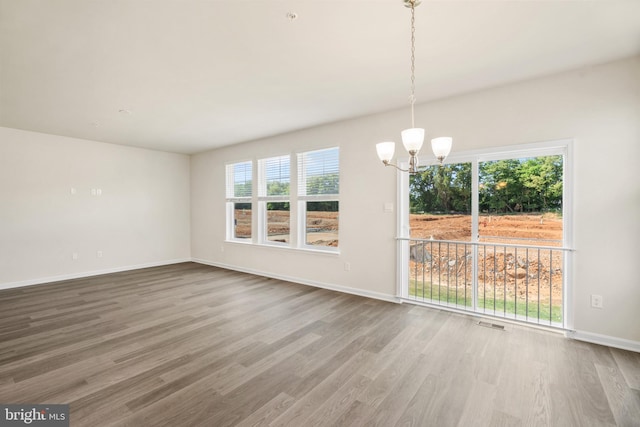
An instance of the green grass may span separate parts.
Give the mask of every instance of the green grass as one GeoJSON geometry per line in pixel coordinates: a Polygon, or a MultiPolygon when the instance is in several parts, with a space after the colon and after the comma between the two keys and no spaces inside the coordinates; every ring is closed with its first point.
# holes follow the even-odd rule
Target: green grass
{"type": "MultiPolygon", "coordinates": [[[[559,300],[557,304],[550,305],[542,302],[538,305],[537,301],[529,301],[528,306],[524,300],[514,301],[513,297],[509,298],[505,301],[500,297],[496,296],[495,301],[492,294],[484,298],[481,292],[478,299],[478,311],[483,313],[512,316],[516,313],[518,317],[524,318],[527,317],[533,320],[539,319],[543,322],[548,322],[550,318],[552,323],[562,323],[562,306],[559,300]]],[[[409,295],[413,297],[424,298],[425,302],[446,303],[459,306],[462,308],[470,308],[472,305],[472,291],[470,285],[466,290],[466,296],[464,289],[456,289],[451,286],[448,290],[446,285],[432,285],[427,282],[422,287],[422,283],[410,280],[409,295]]]]}

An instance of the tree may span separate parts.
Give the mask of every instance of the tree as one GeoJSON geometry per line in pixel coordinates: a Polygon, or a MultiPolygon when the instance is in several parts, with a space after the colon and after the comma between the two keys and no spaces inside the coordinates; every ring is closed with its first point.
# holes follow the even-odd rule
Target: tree
{"type": "Polygon", "coordinates": [[[546,156],[527,159],[522,164],[519,173],[529,203],[532,209],[546,211],[553,209],[562,209],[562,203],[563,164],[561,156],[546,156]]]}
{"type": "Polygon", "coordinates": [[[479,169],[479,180],[480,186],[479,197],[480,209],[499,212],[513,212],[523,205],[521,203],[521,198],[523,187],[518,174],[520,163],[519,159],[509,159],[505,160],[481,162],[479,169]]]}
{"type": "Polygon", "coordinates": [[[312,176],[307,177],[307,195],[339,194],[339,176],[338,172],[333,174],[327,174],[312,176]]]}
{"type": "Polygon", "coordinates": [[[267,202],[267,210],[269,211],[273,210],[284,211],[290,211],[290,203],[288,202],[267,202]]]}
{"type": "Polygon", "coordinates": [[[267,184],[267,196],[272,196],[289,195],[290,187],[290,183],[281,181],[268,181],[267,184]]]}
{"type": "Polygon", "coordinates": [[[234,196],[237,197],[250,197],[252,194],[252,183],[249,179],[249,181],[237,182],[234,185],[234,196]]]}
{"type": "Polygon", "coordinates": [[[457,212],[470,213],[471,209],[471,163],[460,163],[451,165],[429,166],[418,174],[410,176],[410,204],[412,212],[457,212]]]}
{"type": "MultiPolygon", "coordinates": [[[[562,208],[563,170],[563,156],[555,155],[529,158],[511,159],[480,162],[479,167],[479,207],[481,212],[491,212],[502,213],[548,211],[562,208]]],[[[410,206],[412,212],[452,212],[471,213],[471,163],[460,163],[449,165],[428,167],[410,178],[410,206]]]]}

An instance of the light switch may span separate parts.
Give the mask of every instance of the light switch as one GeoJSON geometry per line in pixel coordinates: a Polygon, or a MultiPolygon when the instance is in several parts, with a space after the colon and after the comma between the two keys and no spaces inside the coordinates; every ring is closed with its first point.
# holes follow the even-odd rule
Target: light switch
{"type": "Polygon", "coordinates": [[[392,203],[386,202],[388,203],[384,203],[384,212],[387,213],[392,213],[393,211],[393,203],[392,203]]]}

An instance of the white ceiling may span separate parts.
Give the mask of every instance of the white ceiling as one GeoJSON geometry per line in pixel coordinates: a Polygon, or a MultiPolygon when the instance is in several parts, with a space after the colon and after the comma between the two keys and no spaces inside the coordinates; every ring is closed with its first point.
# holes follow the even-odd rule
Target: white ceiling
{"type": "MultiPolygon", "coordinates": [[[[330,122],[408,106],[409,78],[409,13],[400,0],[369,1],[353,0],[0,0],[0,126],[182,153],[192,153],[330,122]],[[286,12],[296,12],[299,18],[290,22],[286,12]]],[[[640,0],[562,1],[424,1],[416,10],[416,93],[420,102],[640,54],[640,0]]]]}

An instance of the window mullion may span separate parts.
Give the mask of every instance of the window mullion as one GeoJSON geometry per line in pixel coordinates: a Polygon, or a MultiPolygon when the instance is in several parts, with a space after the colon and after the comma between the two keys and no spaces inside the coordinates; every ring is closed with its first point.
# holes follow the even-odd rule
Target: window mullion
{"type": "MultiPolygon", "coordinates": [[[[477,158],[471,161],[472,175],[472,187],[471,191],[472,203],[471,209],[472,217],[472,230],[471,241],[476,244],[479,240],[479,162],[477,158]]],[[[471,271],[472,289],[472,306],[474,311],[476,311],[478,307],[478,245],[474,244],[472,247],[472,267],[471,271]]]]}

